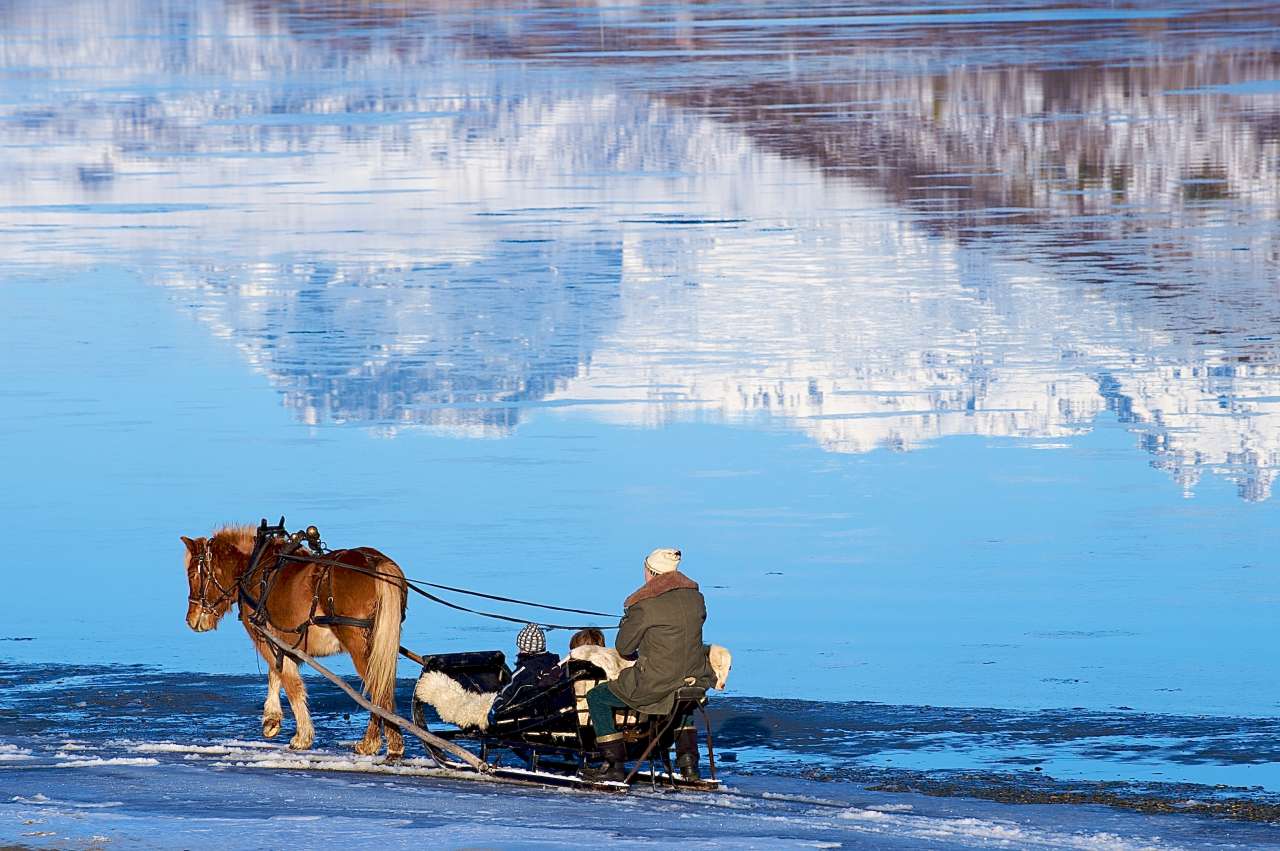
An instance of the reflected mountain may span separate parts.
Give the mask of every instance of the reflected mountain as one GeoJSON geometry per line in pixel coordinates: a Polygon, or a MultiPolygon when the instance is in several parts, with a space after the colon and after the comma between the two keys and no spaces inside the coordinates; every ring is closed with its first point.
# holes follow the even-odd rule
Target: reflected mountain
{"type": "Polygon", "coordinates": [[[227,2],[166,5],[79,3],[69,12],[17,1],[0,7],[0,137],[9,157],[0,175],[0,252],[11,265],[115,262],[142,268],[263,372],[302,421],[432,426],[471,435],[507,434],[533,406],[585,406],[594,417],[656,425],[695,413],[800,430],[831,451],[908,450],[951,435],[1009,436],[1051,442],[1090,430],[1100,416],[1117,416],[1187,494],[1206,471],[1230,479],[1248,501],[1268,498],[1280,457],[1280,89],[1222,90],[1223,85],[1280,79],[1276,11],[1251,3],[1178,14],[1062,20],[1060,8],[1028,6],[1021,20],[881,14],[835,4],[763,18],[763,7],[708,3],[661,9],[597,6],[227,2]]]}
{"type": "Polygon", "coordinates": [[[501,255],[466,264],[408,267],[341,266],[318,261],[279,266],[265,264],[199,270],[164,281],[201,305],[201,314],[282,391],[284,402],[306,423],[338,422],[379,423],[387,430],[403,425],[427,425],[467,436],[501,436],[517,425],[520,405],[542,399],[590,363],[591,351],[617,320],[621,253],[617,244],[549,241],[502,245],[501,255]]]}

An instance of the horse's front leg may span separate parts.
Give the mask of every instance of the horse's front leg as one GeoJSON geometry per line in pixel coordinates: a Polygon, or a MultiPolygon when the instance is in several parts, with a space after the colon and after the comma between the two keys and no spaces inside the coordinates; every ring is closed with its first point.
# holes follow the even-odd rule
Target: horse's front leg
{"type": "Polygon", "coordinates": [[[285,691],[296,725],[296,731],[290,742],[290,748],[296,750],[305,750],[310,748],[314,742],[315,734],[308,708],[306,689],[295,662],[286,656],[283,662],[282,678],[285,691]]]}
{"type": "Polygon", "coordinates": [[[260,655],[267,664],[268,676],[268,686],[262,714],[262,728],[263,736],[268,739],[274,738],[280,732],[283,716],[280,699],[281,677],[273,647],[251,632],[250,637],[260,655]]]}
{"type": "Polygon", "coordinates": [[[263,708],[262,723],[262,733],[265,738],[271,739],[279,734],[283,718],[280,694],[282,683],[281,675],[274,663],[274,659],[268,657],[268,689],[263,708]]]}

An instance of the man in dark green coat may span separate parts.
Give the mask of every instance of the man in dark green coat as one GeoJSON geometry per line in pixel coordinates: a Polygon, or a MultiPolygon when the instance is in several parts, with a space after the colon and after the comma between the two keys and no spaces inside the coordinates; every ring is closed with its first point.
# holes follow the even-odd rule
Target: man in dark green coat
{"type": "MultiPolygon", "coordinates": [[[[706,617],[705,603],[697,584],[678,570],[681,554],[677,549],[656,549],[644,561],[645,583],[627,598],[615,646],[623,657],[639,656],[633,666],[623,669],[616,680],[598,685],[587,694],[587,701],[596,735],[596,741],[606,760],[602,768],[589,774],[595,779],[623,781],[625,752],[622,735],[615,730],[614,708],[629,708],[648,715],[668,715],[673,709],[675,691],[688,684],[708,688],[715,680],[702,639],[702,626],[706,617]]],[[[699,779],[696,734],[689,718],[680,719],[676,730],[677,762],[685,779],[699,779]]]]}

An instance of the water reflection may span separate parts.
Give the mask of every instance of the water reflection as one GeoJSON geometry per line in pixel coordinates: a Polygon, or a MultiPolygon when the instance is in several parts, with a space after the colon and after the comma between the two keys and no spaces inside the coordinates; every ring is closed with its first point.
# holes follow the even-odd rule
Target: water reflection
{"type": "Polygon", "coordinates": [[[10,265],[111,261],[141,267],[269,377],[301,420],[435,426],[467,434],[504,434],[535,406],[584,406],[600,419],[656,425],[694,413],[797,429],[837,453],[915,448],[950,435],[1018,436],[1051,446],[1113,411],[1186,493],[1207,472],[1232,480],[1245,500],[1266,499],[1280,463],[1280,224],[1280,86],[1222,90],[1224,84],[1280,79],[1276,12],[1262,4],[1079,13],[1030,6],[1011,17],[932,6],[916,16],[829,5],[804,10],[721,3],[642,7],[210,2],[166,5],[79,3],[70,12],[19,1],[0,8],[0,141],[7,153],[0,179],[0,251],[10,265]]]}
{"type": "Polygon", "coordinates": [[[592,348],[616,320],[621,252],[617,244],[547,242],[503,244],[501,258],[487,257],[473,263],[398,267],[342,266],[321,262],[198,269],[163,281],[196,303],[213,331],[228,338],[282,391],[284,402],[306,422],[377,422],[390,429],[402,424],[427,424],[467,436],[500,436],[515,425],[520,403],[541,399],[590,363],[592,348]]]}

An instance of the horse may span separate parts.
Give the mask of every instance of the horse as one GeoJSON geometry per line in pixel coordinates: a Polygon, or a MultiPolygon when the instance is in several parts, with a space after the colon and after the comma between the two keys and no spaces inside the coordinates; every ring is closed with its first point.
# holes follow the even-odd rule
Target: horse
{"type": "MultiPolygon", "coordinates": [[[[283,684],[297,729],[288,746],[293,750],[310,749],[315,737],[304,684],[295,661],[260,636],[262,629],[285,643],[317,657],[346,652],[352,659],[371,703],[394,713],[395,687],[401,625],[407,602],[406,580],[398,564],[377,550],[365,547],[325,552],[322,556],[279,538],[268,538],[256,563],[251,565],[257,528],[248,525],[224,527],[208,537],[180,537],[186,548],[184,561],[189,587],[186,623],[195,633],[213,630],[234,605],[254,646],[268,665],[268,688],[262,716],[262,735],[269,740],[279,734],[283,717],[279,693],[283,684]]],[[[405,746],[399,728],[371,714],[365,734],[354,750],[364,756],[379,752],[385,727],[388,759],[402,758],[405,746]]]]}

